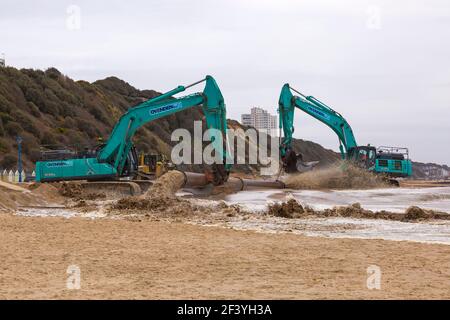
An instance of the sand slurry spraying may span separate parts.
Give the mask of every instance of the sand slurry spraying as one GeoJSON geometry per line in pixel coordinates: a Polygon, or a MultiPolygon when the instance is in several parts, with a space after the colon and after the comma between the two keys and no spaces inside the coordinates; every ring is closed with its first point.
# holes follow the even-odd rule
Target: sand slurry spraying
{"type": "Polygon", "coordinates": [[[158,213],[162,213],[168,215],[184,215],[188,214],[192,211],[187,201],[176,197],[175,192],[180,189],[184,181],[184,177],[182,173],[177,171],[169,171],[154,182],[154,184],[150,187],[146,193],[140,196],[135,196],[123,198],[119,200],[111,206],[111,213],[116,214],[129,214],[138,211],[146,211],[147,215],[158,213]]]}
{"type": "Polygon", "coordinates": [[[146,193],[144,194],[144,198],[167,197],[174,198],[177,191],[183,186],[185,177],[183,173],[179,171],[173,170],[174,171],[169,171],[156,180],[146,193]]]}
{"type": "Polygon", "coordinates": [[[381,188],[389,186],[385,180],[380,176],[372,173],[366,170],[347,163],[342,162],[331,167],[323,169],[313,170],[305,173],[289,175],[283,179],[287,187],[293,189],[360,189],[381,188]]]}
{"type": "Polygon", "coordinates": [[[252,214],[244,211],[239,205],[228,205],[222,201],[201,202],[196,199],[189,199],[178,197],[174,194],[184,185],[184,175],[178,171],[169,171],[155,181],[144,195],[122,198],[111,205],[108,210],[110,215],[115,216],[121,216],[130,220],[140,220],[144,219],[157,220],[173,220],[177,222],[184,221],[193,222],[197,221],[210,222],[226,219],[239,215],[252,214]]]}
{"type": "MultiPolygon", "coordinates": [[[[150,218],[164,218],[169,219],[174,218],[178,221],[183,220],[191,222],[214,223],[218,221],[228,221],[237,218],[255,216],[255,214],[248,212],[238,205],[228,205],[222,201],[201,201],[197,199],[188,199],[175,196],[175,192],[182,186],[184,177],[180,172],[171,171],[159,178],[143,196],[123,198],[113,203],[109,209],[110,215],[119,215],[126,218],[134,217],[135,219],[150,218]]],[[[450,215],[413,206],[409,208],[403,213],[396,213],[385,211],[374,211],[363,209],[359,203],[347,206],[334,207],[330,209],[316,210],[308,206],[304,206],[294,199],[288,201],[269,204],[266,210],[258,214],[260,217],[271,216],[292,219],[322,218],[335,217],[370,219],[380,219],[407,222],[418,222],[428,220],[450,220],[450,215]]]]}

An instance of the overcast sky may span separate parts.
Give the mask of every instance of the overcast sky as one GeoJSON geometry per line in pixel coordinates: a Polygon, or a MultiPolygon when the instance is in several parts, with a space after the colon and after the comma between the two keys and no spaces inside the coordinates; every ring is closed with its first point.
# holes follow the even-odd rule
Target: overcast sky
{"type": "MultiPolygon", "coordinates": [[[[353,128],[358,144],[407,146],[414,160],[450,164],[450,2],[446,0],[340,0],[234,0],[98,1],[0,0],[0,52],[5,52],[8,66],[46,69],[52,65],[72,78],[92,81],[114,75],[141,89],[169,90],[180,84],[189,84],[209,73],[215,77],[225,97],[228,117],[238,119],[253,106],[260,106],[275,113],[280,89],[286,82],[307,95],[313,95],[344,115],[353,128]]],[[[297,110],[295,136],[317,142],[337,151],[337,137],[327,127],[297,110]]]]}

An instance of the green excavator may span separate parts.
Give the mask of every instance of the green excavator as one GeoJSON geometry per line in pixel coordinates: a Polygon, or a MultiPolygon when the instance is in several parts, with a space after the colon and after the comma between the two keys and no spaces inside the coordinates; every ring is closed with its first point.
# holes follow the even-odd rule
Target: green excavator
{"type": "MultiPolygon", "coordinates": [[[[350,161],[358,166],[390,178],[407,177],[411,176],[412,172],[412,167],[407,148],[388,147],[360,146],[357,143],[352,129],[343,116],[322,102],[312,96],[306,96],[297,90],[293,89],[289,84],[285,84],[282,88],[279,100],[279,125],[283,132],[284,136],[281,141],[280,146],[280,155],[285,172],[289,173],[298,172],[304,172],[312,169],[317,162],[305,163],[301,154],[296,154],[293,150],[291,145],[294,128],[293,124],[295,108],[299,109],[323,123],[333,130],[338,137],[339,141],[339,147],[342,159],[350,161]],[[292,92],[299,94],[295,96],[292,92]]],[[[395,179],[390,179],[392,183],[397,184],[395,179]]]]}
{"type": "MultiPolygon", "coordinates": [[[[137,130],[144,125],[157,119],[197,106],[202,105],[203,112],[206,119],[206,124],[208,129],[212,128],[220,131],[225,140],[227,127],[226,118],[226,109],[223,96],[214,78],[207,75],[204,79],[187,86],[179,86],[174,89],[131,108],[118,120],[107,142],[98,146],[94,149],[76,153],[62,149],[50,152],[40,161],[36,163],[36,182],[45,182],[77,180],[98,181],[119,180],[126,181],[132,179],[138,172],[139,160],[132,139],[137,130]],[[174,99],[174,95],[205,81],[205,86],[203,92],[192,94],[174,99]]],[[[214,164],[208,167],[208,176],[212,183],[216,185],[221,184],[227,180],[231,166],[224,160],[222,164],[214,164]]],[[[221,153],[223,159],[227,158],[225,143],[220,144],[219,139],[215,140],[212,136],[212,142],[214,149],[221,153]]]]}

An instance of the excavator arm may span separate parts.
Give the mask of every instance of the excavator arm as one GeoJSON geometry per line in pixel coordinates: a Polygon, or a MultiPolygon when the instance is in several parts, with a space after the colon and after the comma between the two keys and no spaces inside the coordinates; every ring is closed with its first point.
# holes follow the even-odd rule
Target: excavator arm
{"type": "Polygon", "coordinates": [[[293,123],[295,107],[299,109],[313,117],[326,125],[334,131],[338,137],[339,141],[339,148],[343,159],[346,159],[347,156],[357,145],[352,129],[344,117],[317,99],[311,96],[306,96],[289,86],[289,84],[285,84],[282,89],[279,101],[280,126],[283,130],[284,136],[280,148],[281,156],[284,156],[291,145],[294,128],[293,123]],[[299,96],[293,96],[292,91],[299,94],[299,96]]]}
{"type": "MultiPolygon", "coordinates": [[[[208,75],[204,79],[187,86],[180,86],[152,99],[146,101],[128,110],[118,121],[105,145],[98,150],[96,158],[68,159],[58,165],[56,163],[44,162],[37,162],[37,181],[51,181],[81,179],[93,180],[98,178],[119,177],[126,174],[126,163],[133,146],[132,139],[137,130],[144,125],[155,120],[202,104],[207,127],[219,130],[225,140],[227,127],[226,118],[226,109],[223,96],[214,78],[208,75]],[[172,96],[202,82],[206,82],[203,92],[193,94],[178,98],[172,96]]],[[[225,144],[219,145],[220,141],[213,138],[212,142],[216,151],[224,160],[223,165],[219,164],[214,167],[213,171],[215,184],[219,184],[227,180],[230,165],[225,160],[227,156],[225,144]]]]}

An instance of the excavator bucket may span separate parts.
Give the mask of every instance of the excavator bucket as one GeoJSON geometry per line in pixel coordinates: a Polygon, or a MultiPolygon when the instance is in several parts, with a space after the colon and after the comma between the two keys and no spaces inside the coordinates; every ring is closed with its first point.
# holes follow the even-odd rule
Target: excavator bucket
{"type": "Polygon", "coordinates": [[[319,162],[320,161],[305,162],[298,160],[297,161],[297,171],[301,173],[303,173],[312,170],[319,162]]]}
{"type": "Polygon", "coordinates": [[[283,164],[284,169],[286,173],[303,173],[312,170],[319,162],[320,161],[315,161],[307,162],[303,161],[303,157],[301,153],[297,154],[291,149],[286,153],[285,157],[282,158],[283,164]]]}

